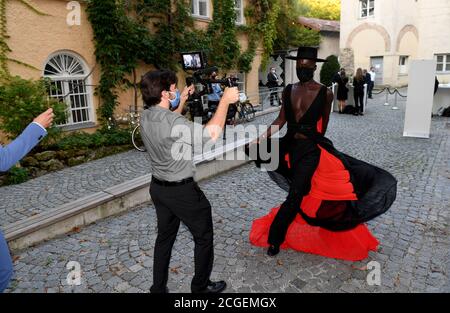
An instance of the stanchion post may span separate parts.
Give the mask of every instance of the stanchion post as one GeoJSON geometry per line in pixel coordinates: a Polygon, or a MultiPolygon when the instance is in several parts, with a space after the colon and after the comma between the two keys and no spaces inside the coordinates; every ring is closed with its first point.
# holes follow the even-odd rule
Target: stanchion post
{"type": "Polygon", "coordinates": [[[386,100],[384,105],[387,106],[389,106],[389,88],[384,89],[386,90],[386,100]]]}
{"type": "Polygon", "coordinates": [[[398,91],[396,88],[394,92],[395,94],[394,107],[393,105],[392,110],[398,110],[399,108],[397,106],[398,95],[398,91]]]}

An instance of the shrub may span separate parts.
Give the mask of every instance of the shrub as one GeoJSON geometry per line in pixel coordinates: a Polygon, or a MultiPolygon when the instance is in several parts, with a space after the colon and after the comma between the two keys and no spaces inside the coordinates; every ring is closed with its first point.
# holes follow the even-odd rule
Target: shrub
{"type": "Polygon", "coordinates": [[[326,86],[331,86],[334,75],[339,72],[340,68],[340,64],[339,64],[337,56],[333,55],[330,56],[326,58],[327,62],[323,64],[323,65],[320,72],[320,82],[326,86]]]}
{"type": "Polygon", "coordinates": [[[64,136],[56,142],[48,145],[44,145],[43,148],[49,150],[77,150],[84,149],[97,148],[105,146],[110,146],[131,145],[131,136],[129,130],[114,128],[110,130],[105,130],[101,129],[92,134],[87,133],[83,132],[76,132],[68,134],[64,136]]]}
{"type": "Polygon", "coordinates": [[[27,169],[19,167],[14,166],[9,170],[7,175],[6,177],[5,184],[10,185],[23,183],[29,179],[29,174],[27,170],[27,169]]]}
{"type": "MultiPolygon", "coordinates": [[[[52,107],[56,116],[54,121],[54,125],[65,121],[66,113],[66,105],[56,100],[48,97],[49,80],[41,79],[36,81],[23,79],[17,76],[13,77],[8,76],[6,77],[0,77],[0,120],[1,118],[0,129],[11,139],[17,137],[26,128],[28,124],[32,122],[34,118],[51,107],[52,107]]],[[[52,127],[49,131],[48,141],[53,136],[60,132],[56,127],[52,127]]]]}

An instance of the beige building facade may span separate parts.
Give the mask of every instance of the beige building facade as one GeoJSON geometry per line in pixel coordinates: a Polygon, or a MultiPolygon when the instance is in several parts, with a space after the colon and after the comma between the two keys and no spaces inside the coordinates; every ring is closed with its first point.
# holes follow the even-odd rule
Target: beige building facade
{"type": "MultiPolygon", "coordinates": [[[[12,75],[17,75],[27,79],[37,79],[43,77],[51,78],[56,91],[52,92],[51,96],[66,102],[71,113],[64,128],[68,130],[75,130],[80,129],[90,132],[94,131],[99,125],[97,118],[97,110],[101,101],[94,93],[100,79],[101,69],[95,58],[95,45],[93,39],[93,32],[85,10],[86,6],[85,1],[45,0],[27,0],[31,5],[47,15],[38,14],[18,1],[6,1],[7,32],[9,36],[7,42],[12,51],[8,53],[8,58],[16,61],[8,61],[8,68],[12,75]],[[73,23],[76,19],[69,18],[72,22],[68,22],[68,16],[79,9],[80,14],[79,22],[73,23]]],[[[261,61],[262,50],[258,49],[251,72],[247,73],[229,72],[239,76],[242,80],[241,87],[246,93],[257,94],[259,89],[258,84],[258,71],[261,61]]],[[[212,18],[213,8],[211,0],[194,0],[191,10],[197,28],[206,28],[212,18]]],[[[119,106],[116,111],[116,116],[123,116],[134,103],[134,93],[133,89],[119,91],[119,106]]],[[[247,0],[236,1],[236,11],[238,15],[238,23],[245,24],[244,9],[247,4],[247,0]]],[[[143,64],[136,69],[136,75],[138,79],[152,67],[143,64]]],[[[245,35],[241,35],[238,39],[243,50],[247,48],[248,42],[245,35]]],[[[186,73],[179,72],[179,88],[183,88],[186,73]]],[[[142,101],[139,94],[138,105],[142,108],[142,101]]]]}
{"type": "Polygon", "coordinates": [[[341,15],[341,29],[340,36],[341,62],[343,66],[352,71],[359,67],[367,70],[372,66],[376,67],[377,77],[376,85],[407,86],[409,66],[412,60],[421,59],[435,59],[437,63],[436,74],[441,83],[450,83],[450,37],[448,31],[450,24],[450,0],[435,0],[429,1],[407,0],[342,0],[341,15]]]}
{"type": "MultiPolygon", "coordinates": [[[[332,55],[339,57],[340,53],[339,45],[340,39],[340,21],[335,21],[303,17],[299,17],[299,23],[306,27],[320,32],[320,44],[318,48],[318,58],[325,59],[332,55]]],[[[318,62],[317,65],[317,69],[315,73],[315,80],[320,82],[320,73],[323,63],[318,62]]]]}

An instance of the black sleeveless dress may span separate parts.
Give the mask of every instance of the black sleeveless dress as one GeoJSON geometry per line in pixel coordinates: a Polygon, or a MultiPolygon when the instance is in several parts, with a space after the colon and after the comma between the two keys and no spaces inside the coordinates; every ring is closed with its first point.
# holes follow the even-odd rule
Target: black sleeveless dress
{"type": "Polygon", "coordinates": [[[286,201],[278,208],[274,208],[269,215],[254,221],[250,235],[250,240],[254,245],[265,246],[283,241],[282,248],[289,248],[336,258],[351,260],[358,260],[366,257],[369,250],[374,250],[378,243],[364,224],[387,211],[395,200],[397,181],[391,174],[382,169],[347,155],[335,149],[332,142],[321,134],[322,126],[322,112],[327,100],[327,88],[323,86],[308,110],[299,121],[296,121],[292,109],[291,97],[292,85],[288,85],[283,103],[287,122],[287,134],[282,138],[269,138],[267,144],[261,144],[250,147],[246,154],[252,157],[258,167],[266,167],[275,158],[279,159],[278,167],[268,170],[269,176],[282,188],[289,192],[286,201]],[[280,147],[269,152],[270,158],[262,157],[262,147],[280,147]],[[308,139],[304,140],[294,139],[296,132],[305,135],[308,139]]]}

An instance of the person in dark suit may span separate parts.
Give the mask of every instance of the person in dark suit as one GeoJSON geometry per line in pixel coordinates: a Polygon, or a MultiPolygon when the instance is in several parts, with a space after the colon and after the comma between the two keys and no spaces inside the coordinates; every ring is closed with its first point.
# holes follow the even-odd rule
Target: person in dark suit
{"type": "Polygon", "coordinates": [[[367,85],[368,87],[371,81],[371,76],[365,68],[363,71],[363,75],[365,82],[367,85]]]}
{"type": "Polygon", "coordinates": [[[274,107],[274,99],[276,99],[278,105],[280,105],[280,100],[278,94],[277,89],[279,86],[279,78],[276,72],[276,69],[272,67],[269,72],[267,76],[267,86],[270,90],[270,105],[274,107]]]}
{"type": "MultiPolygon", "coordinates": [[[[21,135],[8,145],[4,147],[0,145],[0,172],[6,172],[15,164],[19,161],[34,148],[47,133],[46,128],[51,126],[54,116],[52,108],[48,110],[37,117],[36,117],[32,123],[23,131],[21,135]]],[[[7,243],[2,233],[0,231],[0,293],[6,289],[13,274],[13,266],[7,243]]]]}
{"type": "Polygon", "coordinates": [[[355,75],[353,80],[354,94],[354,99],[356,111],[355,110],[354,115],[365,115],[363,114],[364,108],[364,86],[366,82],[366,80],[363,74],[362,68],[358,68],[355,75]]]}
{"type": "Polygon", "coordinates": [[[436,94],[439,88],[439,85],[440,83],[437,77],[435,77],[435,83],[434,90],[434,94],[436,94]]]}
{"type": "Polygon", "coordinates": [[[376,74],[375,69],[376,68],[372,67],[371,66],[370,71],[368,74],[370,75],[370,80],[368,82],[368,97],[369,99],[373,99],[372,93],[375,85],[376,74]]]}
{"type": "Polygon", "coordinates": [[[337,99],[339,103],[339,113],[343,113],[346,105],[346,101],[348,100],[348,93],[349,89],[347,87],[349,80],[347,76],[344,68],[342,68],[339,73],[336,74],[333,79],[333,82],[338,84],[337,95],[337,99]]]}

